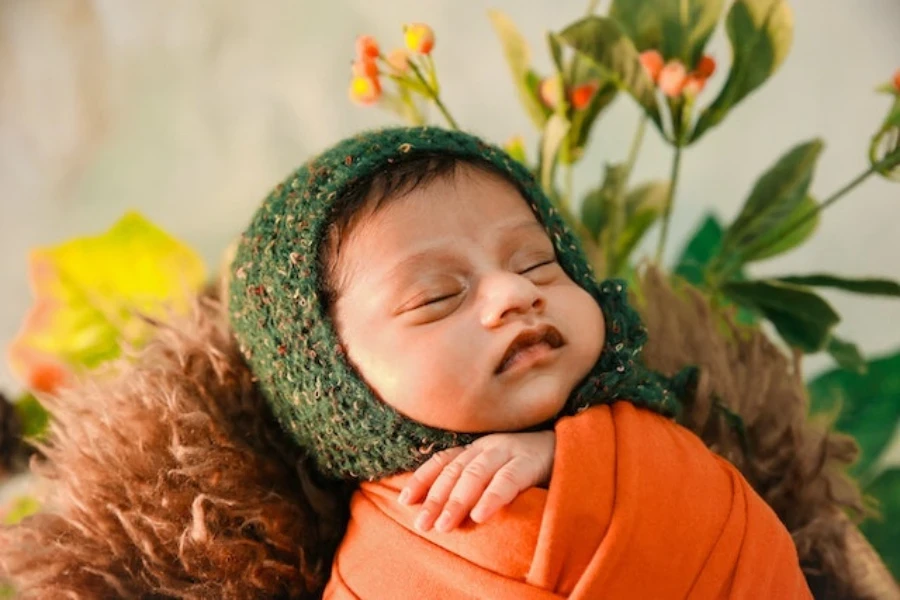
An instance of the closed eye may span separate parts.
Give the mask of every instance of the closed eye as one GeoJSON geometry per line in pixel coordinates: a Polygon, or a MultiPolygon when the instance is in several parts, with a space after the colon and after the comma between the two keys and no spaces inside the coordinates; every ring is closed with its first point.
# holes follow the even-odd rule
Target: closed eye
{"type": "Polygon", "coordinates": [[[524,274],[535,270],[541,267],[553,264],[557,262],[555,258],[553,258],[533,265],[527,268],[520,272],[520,274],[524,274]]]}
{"type": "Polygon", "coordinates": [[[443,301],[448,300],[456,296],[458,293],[453,293],[451,294],[447,294],[428,299],[425,300],[417,305],[417,308],[437,304],[443,301]]]}

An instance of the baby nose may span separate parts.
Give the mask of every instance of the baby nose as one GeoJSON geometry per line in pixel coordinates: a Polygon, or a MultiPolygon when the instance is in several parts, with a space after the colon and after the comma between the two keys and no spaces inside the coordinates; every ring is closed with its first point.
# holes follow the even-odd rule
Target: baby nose
{"type": "Polygon", "coordinates": [[[546,305],[546,301],[539,287],[527,278],[514,273],[500,273],[483,280],[481,324],[486,327],[494,327],[503,323],[512,316],[517,315],[521,316],[533,311],[538,314],[542,313],[546,305]]]}

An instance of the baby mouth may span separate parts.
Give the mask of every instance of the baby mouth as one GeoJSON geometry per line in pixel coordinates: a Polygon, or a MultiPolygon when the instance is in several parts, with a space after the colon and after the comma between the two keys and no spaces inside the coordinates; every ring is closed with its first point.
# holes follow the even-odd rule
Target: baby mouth
{"type": "Polygon", "coordinates": [[[538,359],[547,352],[557,349],[565,343],[563,337],[556,328],[549,325],[524,331],[517,336],[508,347],[494,373],[501,374],[517,363],[531,358],[538,359]]]}

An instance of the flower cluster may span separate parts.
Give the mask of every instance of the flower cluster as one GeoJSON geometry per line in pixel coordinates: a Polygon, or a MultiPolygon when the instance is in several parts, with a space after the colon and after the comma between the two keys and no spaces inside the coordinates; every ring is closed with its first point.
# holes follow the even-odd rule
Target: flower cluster
{"type": "Polygon", "coordinates": [[[684,64],[676,59],[665,62],[659,51],[655,50],[647,50],[640,54],[640,61],[646,73],[665,95],[671,98],[682,96],[693,98],[703,90],[708,79],[716,71],[716,61],[709,55],[703,55],[692,71],[688,71],[684,64]]]}
{"type": "Polygon", "coordinates": [[[371,105],[377,103],[383,96],[381,77],[386,75],[397,80],[400,85],[407,79],[414,55],[429,57],[434,45],[434,32],[427,24],[415,23],[404,26],[404,36],[405,48],[396,48],[386,56],[382,55],[378,42],[371,35],[360,35],[356,41],[356,58],[352,66],[352,77],[348,92],[351,100],[362,105],[371,105]]]}

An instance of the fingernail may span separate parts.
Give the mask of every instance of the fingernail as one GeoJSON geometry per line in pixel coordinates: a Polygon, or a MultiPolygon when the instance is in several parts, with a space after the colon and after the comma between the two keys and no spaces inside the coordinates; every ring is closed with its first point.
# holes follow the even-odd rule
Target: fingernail
{"type": "Polygon", "coordinates": [[[423,510],[416,519],[415,524],[416,529],[423,532],[427,531],[425,525],[428,518],[428,512],[423,510]]]}
{"type": "Polygon", "coordinates": [[[411,495],[409,489],[404,488],[401,492],[398,499],[399,503],[405,505],[409,503],[410,495],[411,495]]]}
{"type": "Polygon", "coordinates": [[[435,525],[436,529],[441,532],[446,532],[449,528],[451,517],[451,513],[448,511],[444,511],[439,518],[435,525]]]}

